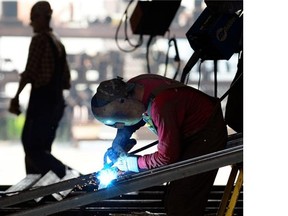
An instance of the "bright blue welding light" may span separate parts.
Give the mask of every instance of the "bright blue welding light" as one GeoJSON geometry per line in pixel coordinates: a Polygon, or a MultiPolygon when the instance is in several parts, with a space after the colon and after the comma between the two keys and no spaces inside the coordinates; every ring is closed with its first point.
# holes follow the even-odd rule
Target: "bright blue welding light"
{"type": "Polygon", "coordinates": [[[100,187],[103,188],[108,186],[111,182],[112,181],[117,178],[117,169],[111,168],[107,168],[109,169],[104,169],[100,171],[99,172],[97,176],[97,177],[100,182],[100,187]]]}

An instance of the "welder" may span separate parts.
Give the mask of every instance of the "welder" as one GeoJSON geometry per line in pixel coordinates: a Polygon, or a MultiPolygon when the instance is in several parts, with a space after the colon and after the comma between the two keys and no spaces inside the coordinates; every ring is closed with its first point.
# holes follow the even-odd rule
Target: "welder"
{"type": "MultiPolygon", "coordinates": [[[[95,118],[106,125],[117,128],[117,132],[111,147],[107,150],[106,154],[113,164],[113,166],[124,172],[140,172],[143,170],[151,169],[213,152],[224,148],[227,140],[227,129],[223,116],[221,106],[219,99],[210,96],[194,88],[177,81],[159,75],[151,74],[142,74],[131,79],[126,82],[119,77],[101,82],[96,92],[91,101],[91,108],[95,118]],[[137,141],[131,138],[133,133],[146,124],[158,137],[157,151],[153,153],[142,155],[129,155],[128,153],[137,141]]],[[[213,185],[218,169],[187,177],[167,183],[167,189],[164,202],[167,215],[183,215],[203,216],[209,193],[213,185]]]]}

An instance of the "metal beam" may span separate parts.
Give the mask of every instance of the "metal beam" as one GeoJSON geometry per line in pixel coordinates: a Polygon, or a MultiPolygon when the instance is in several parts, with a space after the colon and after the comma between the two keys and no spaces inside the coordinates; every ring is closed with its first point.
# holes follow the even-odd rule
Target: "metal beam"
{"type": "Polygon", "coordinates": [[[30,190],[21,192],[18,194],[6,197],[0,199],[0,208],[1,208],[21,203],[30,200],[40,197],[67,190],[75,187],[75,185],[81,184],[87,180],[92,174],[87,174],[89,175],[79,176],[81,177],[71,179],[53,184],[45,186],[39,188],[35,188],[30,190]]]}
{"type": "Polygon", "coordinates": [[[120,179],[114,182],[112,186],[93,192],[78,196],[69,198],[62,201],[38,207],[34,208],[14,214],[12,216],[20,216],[49,215],[55,213],[60,212],[81,206],[90,204],[102,200],[111,198],[123,194],[143,189],[175,180],[201,173],[232,164],[243,162],[243,144],[238,146],[233,147],[201,156],[193,158],[162,167],[138,173],[138,174],[124,176],[120,179]]]}
{"type": "MultiPolygon", "coordinates": [[[[53,28],[55,32],[61,36],[61,38],[69,37],[80,38],[92,38],[113,39],[114,41],[116,32],[117,26],[113,25],[101,24],[95,24],[95,25],[87,27],[88,28],[71,28],[57,27],[57,26],[53,28]]],[[[29,37],[33,36],[33,34],[32,29],[28,26],[20,25],[16,26],[10,25],[5,25],[0,22],[0,36],[16,36],[29,37]]],[[[186,31],[187,29],[180,27],[173,27],[170,29],[170,33],[171,31],[175,37],[180,38],[186,38],[186,31]]],[[[120,39],[125,39],[125,35],[123,34],[119,34],[118,37],[120,39]]],[[[136,35],[132,35],[130,36],[134,38],[138,38],[138,36],[136,35]]]]}
{"type": "MultiPolygon", "coordinates": [[[[64,181],[49,185],[38,188],[33,188],[29,190],[23,191],[13,195],[14,196],[5,197],[0,199],[0,208],[1,208],[21,203],[30,200],[34,199],[55,193],[57,192],[64,191],[69,189],[73,189],[76,185],[82,185],[97,174],[96,172],[92,173],[75,178],[64,181]]],[[[241,134],[235,134],[228,137],[228,141],[226,147],[227,148],[229,148],[240,145],[243,143],[243,135],[241,134]]],[[[158,142],[159,141],[156,141],[144,147],[146,148],[151,146],[158,142]]],[[[144,149],[142,148],[138,149],[133,152],[134,154],[140,150],[144,149]]]]}

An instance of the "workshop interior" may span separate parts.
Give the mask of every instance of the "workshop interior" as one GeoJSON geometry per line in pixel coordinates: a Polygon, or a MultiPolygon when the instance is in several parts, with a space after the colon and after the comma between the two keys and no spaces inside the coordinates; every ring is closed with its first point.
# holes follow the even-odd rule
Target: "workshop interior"
{"type": "MultiPolygon", "coordinates": [[[[163,203],[163,196],[165,192],[165,186],[168,182],[191,176],[218,168],[224,168],[226,172],[220,183],[214,182],[205,210],[205,216],[243,216],[244,201],[243,182],[243,6],[243,0],[222,1],[210,0],[175,0],[171,1],[153,0],[119,0],[85,1],[76,0],[66,1],[49,0],[53,10],[53,28],[59,35],[66,48],[68,61],[71,71],[71,90],[65,96],[68,102],[63,118],[58,129],[55,149],[57,156],[76,168],[71,175],[61,179],[51,171],[44,175],[25,175],[23,150],[20,141],[25,115],[13,116],[7,112],[10,100],[15,93],[20,74],[24,69],[32,32],[29,25],[29,10],[36,1],[32,0],[1,0],[0,5],[0,113],[1,117],[0,146],[1,156],[16,161],[8,173],[9,165],[2,159],[2,166],[8,166],[0,171],[0,215],[93,215],[97,216],[150,215],[166,215],[163,203]],[[225,149],[219,151],[145,171],[117,176],[117,171],[113,165],[107,161],[106,149],[110,146],[117,130],[98,123],[91,112],[90,101],[101,81],[121,76],[125,81],[139,74],[157,74],[193,87],[213,97],[220,99],[228,133],[228,141],[225,149]],[[9,148],[17,149],[18,158],[14,159],[5,152],[9,148]],[[16,177],[9,173],[17,169],[21,170],[16,177]],[[21,162],[21,168],[15,168],[21,162]],[[18,45],[11,49],[12,44],[18,45]]],[[[130,149],[129,155],[139,154],[154,151],[158,142],[156,137],[145,128],[136,132],[135,138],[141,147],[130,149]]],[[[24,113],[28,102],[28,88],[19,99],[24,113]]]]}

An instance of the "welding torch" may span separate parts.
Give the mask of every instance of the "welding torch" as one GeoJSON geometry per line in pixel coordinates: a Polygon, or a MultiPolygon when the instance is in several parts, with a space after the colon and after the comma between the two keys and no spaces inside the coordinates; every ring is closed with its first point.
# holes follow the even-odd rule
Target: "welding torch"
{"type": "MultiPolygon", "coordinates": [[[[158,144],[158,140],[155,141],[147,145],[133,151],[129,153],[119,146],[118,147],[117,149],[110,147],[112,148],[107,148],[109,149],[105,152],[103,160],[104,162],[104,168],[109,168],[113,166],[116,161],[117,161],[119,157],[128,156],[132,156],[155,145],[158,144]],[[111,162],[109,164],[108,159],[109,158],[111,162]]],[[[136,144],[136,140],[132,142],[135,142],[136,144]]],[[[132,146],[133,147],[135,144],[132,146]]],[[[131,138],[130,140],[132,140],[131,138]]]]}
{"type": "Polygon", "coordinates": [[[100,183],[99,189],[102,188],[107,187],[113,180],[117,179],[119,175],[121,175],[126,172],[124,171],[119,170],[117,166],[115,166],[115,163],[118,163],[121,159],[135,156],[135,154],[140,152],[157,144],[158,140],[155,141],[143,147],[133,151],[129,153],[125,152],[121,147],[116,149],[116,150],[113,148],[109,148],[104,155],[104,165],[102,169],[98,172],[97,177],[100,183]],[[109,158],[111,162],[108,162],[108,158],[109,158]]]}

